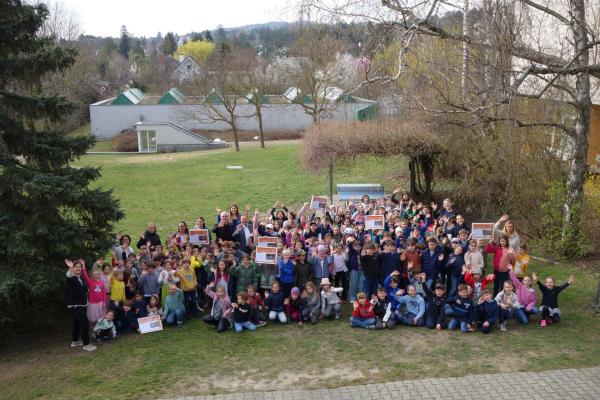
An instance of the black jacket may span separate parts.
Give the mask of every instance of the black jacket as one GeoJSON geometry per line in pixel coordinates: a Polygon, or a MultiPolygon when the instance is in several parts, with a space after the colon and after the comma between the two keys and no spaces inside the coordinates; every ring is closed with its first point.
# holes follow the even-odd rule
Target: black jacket
{"type": "Polygon", "coordinates": [[[148,232],[150,231],[145,231],[144,233],[144,237],[139,239],[137,243],[137,248],[139,249],[142,245],[146,245],[149,240],[151,244],[151,246],[155,246],[161,244],[160,238],[158,234],[156,232],[152,233],[148,232]]]}
{"type": "Polygon", "coordinates": [[[89,289],[85,281],[81,276],[79,277],[74,276],[66,279],[67,299],[67,306],[82,305],[86,305],[88,298],[88,293],[89,289]]]}
{"type": "Polygon", "coordinates": [[[233,241],[233,238],[234,228],[232,224],[225,224],[224,226],[220,227],[216,223],[211,231],[216,234],[216,240],[220,239],[223,241],[233,241]]]}

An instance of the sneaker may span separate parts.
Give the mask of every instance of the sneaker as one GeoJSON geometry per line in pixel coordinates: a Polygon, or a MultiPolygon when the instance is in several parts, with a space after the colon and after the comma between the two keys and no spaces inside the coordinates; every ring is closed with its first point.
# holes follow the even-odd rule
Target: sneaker
{"type": "Polygon", "coordinates": [[[501,323],[500,326],[500,331],[505,332],[507,331],[507,327],[506,323],[501,323]]]}
{"type": "Polygon", "coordinates": [[[71,345],[69,346],[74,347],[83,346],[83,342],[81,341],[74,341],[76,342],[71,342],[71,345]]]}
{"type": "Polygon", "coordinates": [[[90,344],[83,346],[83,350],[88,351],[93,351],[97,349],[96,346],[94,346],[90,344]]]}
{"type": "Polygon", "coordinates": [[[335,315],[335,319],[340,319],[340,315],[335,315]]]}
{"type": "Polygon", "coordinates": [[[267,325],[267,322],[265,321],[260,320],[262,321],[258,321],[256,325],[258,327],[262,327],[267,325]]]}
{"type": "Polygon", "coordinates": [[[183,322],[177,322],[178,329],[179,328],[181,328],[183,326],[183,322]]]}
{"type": "Polygon", "coordinates": [[[540,327],[546,327],[547,325],[547,323],[545,319],[542,319],[540,322],[540,327]]]}
{"type": "Polygon", "coordinates": [[[376,326],[374,325],[369,325],[368,324],[367,329],[372,329],[372,330],[376,329],[376,326]]]}

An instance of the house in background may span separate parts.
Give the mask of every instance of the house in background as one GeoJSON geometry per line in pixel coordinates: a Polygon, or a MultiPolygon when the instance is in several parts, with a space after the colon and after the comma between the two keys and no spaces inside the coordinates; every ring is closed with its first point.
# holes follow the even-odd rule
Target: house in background
{"type": "Polygon", "coordinates": [[[136,124],[136,129],[138,137],[138,151],[144,153],[167,152],[176,152],[200,150],[208,150],[228,147],[225,142],[216,140],[210,140],[204,137],[173,123],[146,123],[140,122],[136,124]]]}
{"type": "Polygon", "coordinates": [[[195,61],[193,57],[189,56],[184,58],[183,54],[179,54],[179,59],[180,63],[171,74],[171,79],[180,83],[186,80],[190,79],[203,73],[204,71],[198,62],[195,61]]]}

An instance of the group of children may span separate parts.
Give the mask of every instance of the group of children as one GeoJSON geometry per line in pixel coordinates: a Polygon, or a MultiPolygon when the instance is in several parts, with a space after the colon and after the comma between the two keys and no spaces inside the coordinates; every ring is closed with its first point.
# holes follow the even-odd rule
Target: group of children
{"type": "MultiPolygon", "coordinates": [[[[264,217],[256,210],[251,216],[249,207],[242,213],[235,204],[227,211],[217,210],[216,224],[209,231],[209,244],[194,244],[187,224],[183,221],[163,244],[152,222],[141,234],[134,250],[130,235],[117,235],[110,263],[99,259],[88,273],[83,260],[64,260],[69,268],[67,275],[68,305],[73,314],[72,346],[83,345],[85,350],[93,350],[88,333],[99,342],[110,340],[122,332],[139,331],[138,318],[160,316],[166,325],[182,326],[185,319],[206,312],[202,319],[221,333],[231,328],[237,332],[252,331],[270,321],[282,323],[317,323],[324,318],[341,319],[344,302],[352,303],[351,326],[370,329],[392,329],[395,325],[424,326],[431,329],[459,329],[464,333],[478,330],[488,334],[497,323],[501,331],[507,331],[507,320],[514,319],[525,325],[533,315],[540,315],[540,327],[560,320],[558,296],[574,279],[558,287],[551,276],[542,283],[535,274],[527,275],[529,257],[512,221],[504,214],[495,225],[494,238],[487,242],[471,239],[464,217],[455,211],[449,198],[442,205],[417,203],[396,189],[389,198],[374,200],[365,195],[361,200],[319,210],[307,209],[308,202],[295,212],[278,202],[264,217]],[[261,236],[277,238],[277,263],[257,263],[255,248],[261,236]],[[367,215],[384,215],[384,229],[365,230],[367,215]],[[538,307],[534,282],[544,296],[538,307]],[[493,255],[492,270],[489,265],[488,254],[493,255]]],[[[199,217],[192,229],[209,229],[203,217],[199,217]]]]}

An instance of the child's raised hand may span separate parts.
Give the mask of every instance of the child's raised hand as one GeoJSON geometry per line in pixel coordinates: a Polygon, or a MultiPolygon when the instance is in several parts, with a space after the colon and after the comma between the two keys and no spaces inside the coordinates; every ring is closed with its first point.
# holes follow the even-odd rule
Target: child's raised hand
{"type": "Polygon", "coordinates": [[[444,257],[444,254],[443,253],[439,255],[438,259],[439,261],[443,261],[444,257]]]}
{"type": "Polygon", "coordinates": [[[286,298],[284,300],[284,305],[285,305],[289,304],[289,300],[290,299],[286,298]]]}
{"type": "Polygon", "coordinates": [[[358,302],[353,302],[353,309],[355,310],[357,309],[359,305],[358,302]]]}
{"type": "Polygon", "coordinates": [[[238,308],[238,304],[236,303],[231,303],[231,307],[235,309],[236,308],[238,308]]]}
{"type": "Polygon", "coordinates": [[[400,272],[398,270],[394,270],[391,274],[392,276],[396,276],[400,275],[400,272]]]}
{"type": "Polygon", "coordinates": [[[264,293],[264,297],[266,300],[269,296],[269,293],[266,289],[264,293]]]}
{"type": "Polygon", "coordinates": [[[67,259],[64,260],[66,265],[67,265],[69,269],[72,269],[73,267],[73,262],[71,260],[67,259]]]}
{"type": "Polygon", "coordinates": [[[490,281],[495,279],[495,275],[493,274],[488,274],[486,278],[489,282],[490,281]]]}
{"type": "Polygon", "coordinates": [[[215,282],[210,282],[208,285],[208,287],[212,289],[215,285],[215,282]]]}
{"type": "Polygon", "coordinates": [[[575,283],[575,278],[573,274],[571,274],[570,276],[569,274],[568,280],[568,284],[571,285],[574,283],[575,283]]]}
{"type": "Polygon", "coordinates": [[[533,272],[532,275],[532,280],[535,282],[537,282],[539,278],[537,274],[538,273],[533,272]]]}

